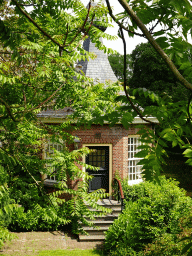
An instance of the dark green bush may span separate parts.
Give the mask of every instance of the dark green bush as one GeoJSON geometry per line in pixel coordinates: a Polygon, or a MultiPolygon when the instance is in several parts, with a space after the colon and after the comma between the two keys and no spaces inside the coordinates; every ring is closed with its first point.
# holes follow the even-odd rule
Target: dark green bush
{"type": "Polygon", "coordinates": [[[135,250],[130,247],[125,247],[117,246],[115,250],[111,251],[110,256],[143,256],[143,252],[139,251],[141,252],[136,252],[135,250]]]}
{"type": "Polygon", "coordinates": [[[62,213],[59,218],[59,213],[60,209],[51,207],[52,206],[43,207],[37,204],[34,204],[33,207],[25,212],[23,207],[22,206],[17,208],[14,213],[12,217],[12,221],[10,225],[9,224],[9,229],[13,231],[39,231],[52,230],[56,230],[60,227],[66,225],[70,221],[67,221],[64,217],[63,219],[62,213]]]}
{"type": "Polygon", "coordinates": [[[176,186],[176,182],[172,180],[166,180],[165,177],[161,177],[160,180],[161,185],[150,182],[145,182],[131,187],[127,185],[127,192],[124,185],[124,192],[128,200],[126,203],[126,207],[124,211],[108,230],[106,234],[106,238],[105,247],[106,251],[112,253],[121,248],[131,248],[137,252],[142,250],[144,246],[166,233],[175,234],[181,232],[181,228],[179,224],[179,219],[184,216],[188,215],[191,209],[192,203],[192,199],[185,196],[185,191],[176,186]]]}
{"type": "MultiPolygon", "coordinates": [[[[181,255],[181,252],[184,247],[188,244],[190,240],[186,239],[187,240],[181,240],[184,238],[189,237],[192,233],[192,212],[190,212],[190,214],[179,220],[179,225],[182,231],[178,234],[171,234],[166,233],[159,237],[152,243],[147,245],[144,250],[143,255],[152,256],[160,256],[158,255],[165,256],[172,256],[181,255]]],[[[187,253],[186,253],[182,255],[187,255],[187,253]]]]}
{"type": "MultiPolygon", "coordinates": [[[[80,232],[82,228],[81,229],[80,220],[83,224],[87,224],[86,217],[92,219],[94,215],[104,214],[110,211],[110,209],[103,208],[96,203],[100,198],[107,197],[103,190],[99,190],[89,193],[82,187],[80,194],[80,188],[77,195],[75,190],[74,195],[70,200],[66,201],[66,200],[58,197],[62,195],[62,191],[56,191],[47,195],[46,201],[41,201],[37,195],[37,201],[36,199],[32,205],[32,203],[26,207],[27,204],[21,205],[15,209],[12,218],[9,228],[12,231],[42,231],[63,229],[65,225],[71,224],[71,231],[76,234],[80,232]],[[95,211],[90,211],[85,203],[85,201],[89,203],[89,205],[101,211],[95,211]]],[[[19,201],[26,203],[23,199],[19,201]]]]}
{"type": "Polygon", "coordinates": [[[131,186],[129,185],[128,184],[127,180],[123,180],[122,183],[123,190],[126,201],[133,201],[133,202],[138,200],[139,198],[143,197],[147,197],[149,196],[150,186],[148,182],[142,182],[142,183],[131,186]]]}

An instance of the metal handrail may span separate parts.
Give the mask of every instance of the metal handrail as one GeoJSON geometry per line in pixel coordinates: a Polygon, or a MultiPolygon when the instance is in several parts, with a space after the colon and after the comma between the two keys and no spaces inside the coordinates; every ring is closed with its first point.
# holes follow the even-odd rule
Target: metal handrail
{"type": "Polygon", "coordinates": [[[121,211],[125,210],[124,209],[124,205],[125,207],[124,202],[124,196],[122,187],[121,182],[121,181],[116,178],[114,178],[114,181],[116,181],[118,185],[118,202],[121,202],[121,211]]]}

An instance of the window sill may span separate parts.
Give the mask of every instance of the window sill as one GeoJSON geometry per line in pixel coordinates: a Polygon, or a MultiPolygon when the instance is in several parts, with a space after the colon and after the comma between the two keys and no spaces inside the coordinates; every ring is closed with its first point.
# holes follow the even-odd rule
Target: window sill
{"type": "Polygon", "coordinates": [[[57,184],[58,184],[58,182],[53,180],[45,180],[44,183],[45,186],[51,187],[57,184]]]}
{"type": "Polygon", "coordinates": [[[132,180],[128,181],[128,185],[132,185],[130,186],[138,184],[144,181],[142,179],[138,179],[136,180],[132,180]]]}

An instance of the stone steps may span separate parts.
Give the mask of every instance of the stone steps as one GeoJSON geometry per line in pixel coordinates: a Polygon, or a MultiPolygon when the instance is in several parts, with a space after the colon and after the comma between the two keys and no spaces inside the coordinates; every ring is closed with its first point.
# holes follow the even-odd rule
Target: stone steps
{"type": "Polygon", "coordinates": [[[88,236],[84,235],[81,235],[79,238],[80,241],[88,241],[86,242],[93,241],[104,241],[105,237],[104,235],[92,235],[88,236]]]}
{"type": "MultiPolygon", "coordinates": [[[[121,204],[114,200],[104,199],[99,201],[98,200],[98,204],[103,206],[112,210],[112,212],[103,216],[95,216],[95,220],[90,220],[89,218],[85,218],[89,221],[93,222],[95,226],[95,227],[86,226],[82,226],[84,231],[85,231],[89,234],[88,235],[80,234],[79,237],[79,241],[88,241],[86,242],[93,241],[104,241],[105,237],[104,232],[108,230],[109,226],[112,225],[113,221],[118,218],[118,217],[121,212],[121,204]]],[[[98,210],[92,209],[93,211],[97,211],[98,213],[98,210]]],[[[90,209],[92,208],[88,206],[89,210],[90,209]]]]}

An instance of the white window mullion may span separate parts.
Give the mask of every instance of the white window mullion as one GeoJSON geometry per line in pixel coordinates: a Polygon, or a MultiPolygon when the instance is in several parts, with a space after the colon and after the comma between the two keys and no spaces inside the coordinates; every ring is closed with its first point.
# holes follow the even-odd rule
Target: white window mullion
{"type": "Polygon", "coordinates": [[[136,184],[142,181],[141,172],[142,165],[137,165],[137,163],[142,159],[140,158],[135,157],[135,154],[139,152],[138,146],[142,145],[141,144],[141,141],[139,140],[139,136],[131,136],[129,137],[128,138],[128,185],[129,183],[131,185],[136,184]]]}
{"type": "MultiPolygon", "coordinates": [[[[45,159],[48,160],[52,159],[52,157],[54,154],[54,149],[61,152],[63,149],[63,145],[62,145],[58,143],[53,143],[49,141],[48,140],[45,152],[45,159]]],[[[51,174],[55,172],[55,165],[54,167],[51,163],[47,163],[46,166],[48,171],[47,175],[46,180],[46,182],[51,183],[55,183],[57,182],[56,175],[51,175],[51,174]],[[48,173],[50,173],[50,175],[49,175],[48,173]]]]}

